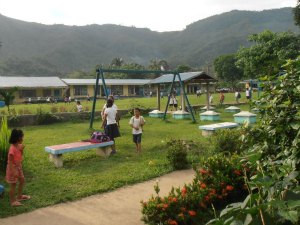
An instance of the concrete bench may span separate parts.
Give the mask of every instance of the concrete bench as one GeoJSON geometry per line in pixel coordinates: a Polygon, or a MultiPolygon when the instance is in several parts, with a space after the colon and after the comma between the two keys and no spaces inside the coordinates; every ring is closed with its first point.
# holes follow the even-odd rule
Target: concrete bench
{"type": "Polygon", "coordinates": [[[200,128],[202,131],[202,135],[205,136],[209,136],[213,134],[214,134],[217,129],[234,128],[239,126],[239,124],[237,123],[229,122],[225,122],[223,123],[219,123],[207,125],[199,126],[199,130],[200,128]]]}
{"type": "Polygon", "coordinates": [[[47,146],[45,147],[45,151],[49,153],[49,160],[54,163],[57,168],[62,167],[63,167],[63,162],[62,155],[66,153],[74,152],[92,149],[96,148],[96,154],[101,156],[108,157],[110,154],[112,150],[111,146],[115,143],[112,141],[99,143],[95,143],[80,141],[81,142],[76,142],[70,143],[51,146],[47,146]]]}

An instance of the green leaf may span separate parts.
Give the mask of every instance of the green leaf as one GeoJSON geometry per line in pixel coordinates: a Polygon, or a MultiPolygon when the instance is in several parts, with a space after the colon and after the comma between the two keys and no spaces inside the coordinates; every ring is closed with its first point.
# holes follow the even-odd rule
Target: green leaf
{"type": "Polygon", "coordinates": [[[279,211],[279,215],[280,215],[285,218],[285,219],[293,222],[294,223],[298,222],[298,218],[299,216],[297,211],[279,211]]]}
{"type": "Polygon", "coordinates": [[[246,217],[243,225],[249,225],[252,221],[253,220],[251,215],[249,214],[248,213],[246,217]]]}

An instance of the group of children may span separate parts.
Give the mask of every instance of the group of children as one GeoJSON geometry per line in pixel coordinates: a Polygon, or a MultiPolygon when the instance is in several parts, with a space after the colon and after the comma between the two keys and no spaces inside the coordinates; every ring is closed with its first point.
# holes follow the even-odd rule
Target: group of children
{"type": "MultiPolygon", "coordinates": [[[[106,134],[109,136],[110,140],[114,141],[114,145],[112,147],[112,154],[116,153],[115,142],[115,138],[120,137],[119,127],[120,127],[119,123],[120,117],[118,113],[118,109],[116,105],[114,104],[114,100],[113,96],[109,96],[109,97],[106,103],[103,107],[102,114],[102,123],[101,127],[104,128],[106,134]]],[[[133,142],[134,142],[136,146],[136,150],[139,154],[141,151],[141,142],[142,138],[143,128],[145,121],[144,117],[140,115],[141,113],[140,109],[139,108],[135,108],[134,110],[134,114],[129,121],[129,124],[132,128],[133,142]]]]}

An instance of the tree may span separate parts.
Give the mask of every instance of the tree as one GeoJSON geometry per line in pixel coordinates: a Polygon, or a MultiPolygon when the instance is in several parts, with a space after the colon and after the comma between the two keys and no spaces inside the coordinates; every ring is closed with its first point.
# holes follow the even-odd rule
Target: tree
{"type": "Polygon", "coordinates": [[[4,101],[6,106],[7,106],[8,112],[10,115],[10,106],[15,98],[14,93],[19,89],[16,87],[8,90],[0,90],[0,95],[2,96],[3,100],[4,101]]]}
{"type": "Polygon", "coordinates": [[[155,59],[150,60],[150,64],[148,68],[151,70],[169,70],[169,66],[166,60],[158,60],[157,58],[155,59]]]}
{"type": "Polygon", "coordinates": [[[188,65],[187,65],[181,64],[183,65],[178,65],[176,69],[179,73],[186,72],[188,72],[192,70],[192,68],[188,65]]]}
{"type": "Polygon", "coordinates": [[[296,7],[293,9],[294,15],[295,24],[298,26],[300,26],[300,0],[298,0],[297,3],[296,7]]]}
{"type": "Polygon", "coordinates": [[[281,70],[281,66],[286,60],[290,59],[294,59],[298,56],[300,48],[300,40],[298,36],[291,32],[274,33],[268,30],[258,34],[254,34],[249,36],[249,41],[254,42],[252,46],[248,48],[243,47],[238,50],[237,55],[237,61],[236,65],[243,70],[245,76],[251,78],[256,78],[262,76],[276,74],[281,70]]]}
{"type": "Polygon", "coordinates": [[[115,58],[114,57],[110,65],[113,67],[117,67],[120,68],[123,64],[124,62],[122,58],[118,57],[115,58]]]}
{"type": "Polygon", "coordinates": [[[224,81],[230,83],[232,87],[234,87],[236,82],[241,80],[243,76],[243,74],[242,70],[238,68],[235,64],[237,60],[235,54],[230,54],[226,55],[222,55],[218,57],[214,60],[214,67],[218,77],[219,78],[224,81]]]}

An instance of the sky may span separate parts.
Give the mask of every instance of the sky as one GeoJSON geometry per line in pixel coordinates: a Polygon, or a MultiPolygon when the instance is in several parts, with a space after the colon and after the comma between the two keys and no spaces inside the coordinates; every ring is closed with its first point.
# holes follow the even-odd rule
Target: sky
{"type": "Polygon", "coordinates": [[[133,26],[139,28],[148,28],[154,31],[176,31],[183,30],[187,25],[210,16],[237,9],[242,10],[260,11],[267,9],[273,9],[285,7],[295,7],[298,0],[150,0],[56,0],[0,0],[0,14],[12,18],[30,22],[34,22],[51,25],[52,24],[79,25],[78,26],[93,24],[114,24],[126,26],[133,26]]]}

